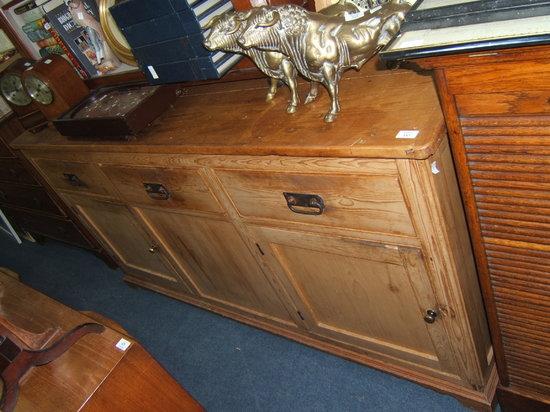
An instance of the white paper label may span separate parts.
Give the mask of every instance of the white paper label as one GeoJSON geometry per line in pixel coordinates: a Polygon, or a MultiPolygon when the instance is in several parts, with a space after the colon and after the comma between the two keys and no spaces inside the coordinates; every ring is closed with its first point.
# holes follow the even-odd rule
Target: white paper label
{"type": "Polygon", "coordinates": [[[77,16],[79,20],[83,20],[84,18],[83,13],[81,12],[79,12],[78,11],[77,16]]]}
{"type": "Polygon", "coordinates": [[[401,130],[397,133],[396,138],[399,139],[415,139],[418,135],[420,131],[418,130],[401,130]]]}
{"type": "Polygon", "coordinates": [[[149,65],[148,67],[147,65],[149,72],[150,70],[151,75],[153,78],[154,79],[158,79],[159,77],[154,68],[154,67],[149,65]]]}
{"type": "Polygon", "coordinates": [[[44,25],[44,29],[49,30],[51,29],[51,27],[50,23],[45,23],[44,25]]]}
{"type": "Polygon", "coordinates": [[[373,8],[369,10],[371,14],[381,9],[382,7],[382,5],[380,5],[378,6],[373,8]]]}
{"type": "Polygon", "coordinates": [[[361,11],[359,11],[351,13],[346,11],[344,14],[345,21],[352,21],[360,18],[364,16],[364,13],[361,11]]]}
{"type": "Polygon", "coordinates": [[[51,64],[52,60],[50,59],[48,59],[44,61],[44,64],[51,64]]]}
{"type": "Polygon", "coordinates": [[[130,347],[131,343],[131,342],[123,338],[121,338],[115,346],[120,350],[123,351],[125,351],[130,347]]]}
{"type": "Polygon", "coordinates": [[[268,5],[267,0],[250,0],[250,3],[252,7],[257,7],[266,6],[268,5]]]}

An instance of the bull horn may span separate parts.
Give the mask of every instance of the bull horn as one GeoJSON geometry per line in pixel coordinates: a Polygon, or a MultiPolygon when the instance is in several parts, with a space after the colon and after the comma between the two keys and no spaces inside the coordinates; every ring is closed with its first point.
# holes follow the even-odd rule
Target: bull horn
{"type": "Polygon", "coordinates": [[[239,20],[236,20],[235,23],[235,28],[225,33],[228,35],[235,34],[233,33],[237,32],[240,27],[241,23],[239,20]]]}
{"type": "Polygon", "coordinates": [[[250,9],[244,12],[238,12],[235,17],[236,17],[237,20],[242,21],[243,21],[249,18],[253,11],[254,10],[250,9]]]}
{"type": "Polygon", "coordinates": [[[206,24],[204,27],[203,25],[203,29],[206,30],[210,29],[219,19],[219,15],[212,17],[206,24]]]}
{"type": "Polygon", "coordinates": [[[280,21],[280,15],[277,11],[273,11],[272,13],[272,17],[266,22],[261,22],[256,25],[258,27],[270,27],[274,25],[279,21],[280,21]]]}

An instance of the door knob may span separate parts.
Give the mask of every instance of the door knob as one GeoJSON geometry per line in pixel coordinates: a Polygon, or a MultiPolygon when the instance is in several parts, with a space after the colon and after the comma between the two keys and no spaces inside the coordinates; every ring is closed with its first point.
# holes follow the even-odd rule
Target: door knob
{"type": "Polygon", "coordinates": [[[435,322],[437,315],[438,317],[438,313],[437,311],[432,309],[428,309],[426,312],[426,314],[424,317],[424,321],[427,323],[431,324],[435,322]]]}

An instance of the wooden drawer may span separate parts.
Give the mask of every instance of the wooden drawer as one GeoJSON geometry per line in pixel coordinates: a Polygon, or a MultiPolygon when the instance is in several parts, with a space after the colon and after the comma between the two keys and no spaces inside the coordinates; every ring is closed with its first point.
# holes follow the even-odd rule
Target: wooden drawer
{"type": "Polygon", "coordinates": [[[62,215],[61,211],[42,187],[36,187],[22,186],[15,184],[3,182],[0,182],[0,202],[10,205],[37,210],[58,215],[62,215]]]}
{"type": "Polygon", "coordinates": [[[101,168],[111,180],[122,197],[128,202],[156,206],[178,209],[184,209],[218,213],[223,213],[223,209],[211,192],[206,183],[196,169],[174,168],[157,168],[114,166],[105,166],[101,168]]]}
{"type": "Polygon", "coordinates": [[[113,196],[114,191],[110,182],[103,174],[97,165],[87,163],[69,162],[63,161],[40,159],[34,159],[35,164],[47,179],[51,185],[57,189],[75,192],[93,194],[105,196],[113,196]]]}
{"type": "Polygon", "coordinates": [[[34,178],[26,169],[19,159],[0,159],[0,180],[21,183],[26,184],[39,185],[34,178]]]}
{"type": "Polygon", "coordinates": [[[4,212],[16,222],[16,224],[27,231],[69,243],[78,246],[91,249],[91,245],[77,227],[70,221],[62,218],[48,217],[41,214],[35,214],[31,212],[5,207],[1,207],[4,212]]]}
{"type": "Polygon", "coordinates": [[[473,94],[468,94],[456,95],[455,99],[459,113],[463,116],[486,115],[506,115],[529,114],[537,115],[540,114],[546,115],[550,114],[550,90],[544,91],[534,91],[512,92],[473,94]]]}
{"type": "Polygon", "coordinates": [[[550,62],[546,61],[533,61],[529,70],[526,69],[524,62],[510,62],[490,64],[470,65],[449,68],[445,71],[448,84],[449,92],[453,94],[468,93],[520,92],[550,90],[550,83],[548,79],[550,75],[550,62]]]}
{"type": "Polygon", "coordinates": [[[250,171],[218,170],[217,174],[241,216],[248,218],[271,219],[366,231],[413,236],[415,232],[404,199],[397,176],[346,175],[289,173],[250,171]],[[284,193],[310,194],[318,196],[324,202],[324,210],[319,215],[301,214],[305,212],[316,212],[317,208],[297,208],[293,212],[288,206],[284,193]]]}

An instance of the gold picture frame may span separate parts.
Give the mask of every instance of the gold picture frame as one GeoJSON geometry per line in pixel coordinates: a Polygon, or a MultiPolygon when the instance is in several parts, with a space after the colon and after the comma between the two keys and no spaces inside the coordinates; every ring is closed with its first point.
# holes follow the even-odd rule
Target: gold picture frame
{"type": "Polygon", "coordinates": [[[120,60],[129,65],[138,66],[137,62],[128,43],[116,23],[109,10],[110,7],[116,4],[117,0],[99,0],[99,11],[100,23],[104,33],[107,42],[114,52],[119,58],[120,60]]]}

